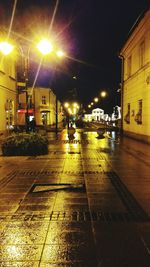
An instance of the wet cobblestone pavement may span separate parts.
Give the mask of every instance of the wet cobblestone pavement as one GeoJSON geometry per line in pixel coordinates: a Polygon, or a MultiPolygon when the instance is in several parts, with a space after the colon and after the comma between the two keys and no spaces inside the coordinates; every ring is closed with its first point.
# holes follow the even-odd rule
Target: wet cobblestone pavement
{"type": "Polygon", "coordinates": [[[74,140],[69,141],[64,130],[55,141],[55,133],[49,133],[49,155],[33,157],[0,157],[0,266],[9,267],[94,267],[150,267],[150,167],[149,146],[126,138],[117,140],[109,135],[103,139],[98,139],[96,132],[77,132],[74,140]]]}

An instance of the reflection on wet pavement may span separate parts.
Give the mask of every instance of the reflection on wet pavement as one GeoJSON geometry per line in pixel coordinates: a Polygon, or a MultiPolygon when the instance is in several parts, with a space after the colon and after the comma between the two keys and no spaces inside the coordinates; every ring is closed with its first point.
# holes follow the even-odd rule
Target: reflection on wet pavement
{"type": "Polygon", "coordinates": [[[3,176],[1,182],[0,209],[0,266],[43,267],[47,266],[56,267],[100,267],[119,267],[127,266],[150,267],[150,215],[149,200],[150,184],[147,148],[137,147],[137,143],[128,143],[126,139],[122,139],[113,132],[105,134],[104,138],[98,139],[96,132],[90,132],[76,131],[74,140],[69,140],[65,130],[55,139],[55,133],[49,133],[49,154],[43,156],[14,158],[0,158],[0,165],[4,164],[2,168],[3,176]],[[143,156],[143,161],[139,161],[139,156],[143,156]],[[134,253],[130,253],[134,245],[134,253]],[[138,150],[138,157],[134,156],[138,150]]]}

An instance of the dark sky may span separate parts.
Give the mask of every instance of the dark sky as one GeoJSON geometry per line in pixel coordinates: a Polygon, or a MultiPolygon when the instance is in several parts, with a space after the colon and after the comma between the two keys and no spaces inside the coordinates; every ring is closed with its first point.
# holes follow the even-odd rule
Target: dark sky
{"type": "MultiPolygon", "coordinates": [[[[119,97],[117,91],[121,78],[121,62],[118,57],[118,53],[136,19],[150,2],[149,0],[127,0],[125,1],[117,0],[60,0],[58,6],[54,22],[52,26],[52,32],[55,33],[56,40],[59,44],[61,43],[71,59],[66,59],[53,67],[49,66],[47,70],[41,70],[41,74],[37,82],[42,85],[48,85],[55,89],[59,99],[65,99],[69,90],[73,93],[72,89],[76,88],[79,100],[83,103],[87,104],[92,101],[93,97],[97,96],[102,89],[107,89],[108,93],[108,99],[102,102],[106,111],[111,111],[113,105],[117,104],[119,97]],[[72,79],[73,75],[77,77],[77,80],[72,79]]],[[[52,0],[28,0],[18,0],[13,27],[13,30],[21,33],[32,39],[32,35],[46,33],[50,27],[51,20],[56,1],[52,0]]],[[[7,25],[11,14],[13,0],[0,0],[0,22],[7,25]]]]}

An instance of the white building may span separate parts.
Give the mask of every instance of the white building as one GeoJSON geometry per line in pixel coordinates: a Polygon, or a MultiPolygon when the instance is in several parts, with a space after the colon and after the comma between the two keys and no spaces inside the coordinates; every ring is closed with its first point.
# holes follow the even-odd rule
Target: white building
{"type": "Polygon", "coordinates": [[[99,108],[95,108],[97,109],[93,109],[91,114],[86,114],[84,115],[84,119],[85,121],[89,121],[89,122],[93,120],[96,121],[101,121],[103,118],[104,114],[104,110],[103,110],[99,108]]]}
{"type": "Polygon", "coordinates": [[[101,121],[103,118],[104,114],[104,110],[103,110],[99,108],[95,108],[97,109],[93,109],[92,112],[92,116],[95,122],[96,121],[101,121]]]}

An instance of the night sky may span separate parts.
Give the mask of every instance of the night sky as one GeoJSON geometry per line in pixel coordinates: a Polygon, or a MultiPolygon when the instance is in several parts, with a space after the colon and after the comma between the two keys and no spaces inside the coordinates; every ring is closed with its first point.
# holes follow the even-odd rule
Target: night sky
{"type": "MultiPolygon", "coordinates": [[[[102,101],[100,107],[104,108],[106,112],[111,112],[114,105],[119,104],[119,93],[117,93],[121,79],[121,62],[118,56],[119,51],[127,37],[128,33],[138,17],[150,2],[149,0],[128,0],[124,1],[118,0],[62,0],[58,1],[58,6],[55,18],[52,25],[51,21],[56,1],[52,0],[35,0],[31,1],[18,0],[12,30],[25,36],[30,39],[37,35],[51,33],[55,35],[56,42],[61,45],[66,52],[68,57],[61,62],[56,62],[52,64],[48,63],[41,70],[37,83],[38,85],[49,86],[54,90],[60,100],[64,100],[71,95],[77,95],[75,96],[82,104],[89,104],[95,96],[98,96],[99,92],[105,88],[108,92],[108,98],[102,101]],[[73,79],[74,75],[78,79],[73,79]]],[[[8,27],[14,1],[0,0],[0,23],[8,27]]]]}

